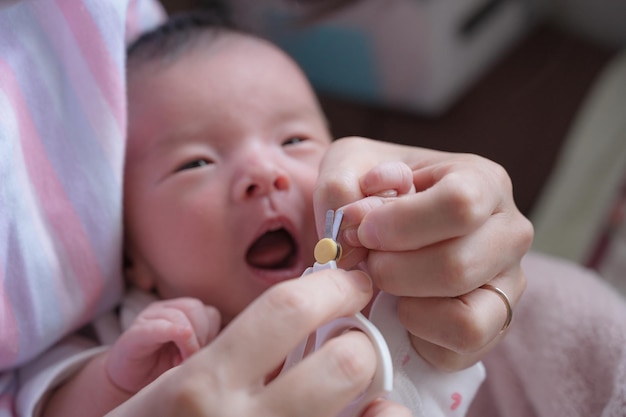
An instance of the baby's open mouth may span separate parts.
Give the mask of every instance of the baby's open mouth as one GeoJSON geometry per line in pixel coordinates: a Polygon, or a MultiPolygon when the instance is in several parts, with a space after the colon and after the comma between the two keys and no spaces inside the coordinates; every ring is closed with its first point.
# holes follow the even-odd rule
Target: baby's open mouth
{"type": "Polygon", "coordinates": [[[287,268],[293,266],[296,260],[297,250],[297,246],[291,234],[286,230],[281,228],[277,230],[267,232],[258,238],[247,251],[246,258],[247,263],[255,268],[264,269],[278,269],[287,268]]]}

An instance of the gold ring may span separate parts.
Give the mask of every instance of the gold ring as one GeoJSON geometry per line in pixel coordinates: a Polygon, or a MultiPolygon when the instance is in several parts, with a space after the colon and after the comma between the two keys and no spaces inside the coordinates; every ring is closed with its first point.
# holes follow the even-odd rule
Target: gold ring
{"type": "Polygon", "coordinates": [[[513,316],[513,311],[511,303],[509,297],[500,289],[496,287],[489,284],[484,284],[481,288],[493,291],[502,299],[505,304],[507,311],[507,316],[505,321],[500,331],[500,333],[504,332],[509,326],[512,320],[513,316]]]}

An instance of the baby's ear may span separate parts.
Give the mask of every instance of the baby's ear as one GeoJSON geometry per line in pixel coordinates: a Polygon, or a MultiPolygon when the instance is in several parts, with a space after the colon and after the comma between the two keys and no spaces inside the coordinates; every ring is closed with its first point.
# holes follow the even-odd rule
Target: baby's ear
{"type": "Polygon", "coordinates": [[[123,270],[124,276],[127,282],[142,290],[149,292],[155,288],[155,282],[149,269],[144,262],[125,250],[123,256],[123,270]]]}

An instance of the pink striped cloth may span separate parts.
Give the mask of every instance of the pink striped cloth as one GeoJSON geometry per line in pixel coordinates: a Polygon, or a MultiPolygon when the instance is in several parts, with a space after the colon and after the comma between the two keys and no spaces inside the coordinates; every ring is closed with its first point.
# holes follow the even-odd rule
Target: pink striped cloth
{"type": "Polygon", "coordinates": [[[159,3],[152,0],[25,0],[16,2],[0,2],[0,416],[11,415],[12,394],[16,389],[16,383],[11,370],[25,364],[99,313],[112,307],[121,295],[121,188],[126,120],[124,67],[126,42],[141,31],[161,21],[165,15],[159,3]]]}

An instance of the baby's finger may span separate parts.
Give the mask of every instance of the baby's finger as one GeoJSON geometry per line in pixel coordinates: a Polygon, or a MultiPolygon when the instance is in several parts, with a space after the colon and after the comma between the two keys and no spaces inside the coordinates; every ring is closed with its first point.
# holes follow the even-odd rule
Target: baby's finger
{"type": "Polygon", "coordinates": [[[166,308],[159,311],[159,316],[153,315],[141,317],[137,322],[138,326],[130,327],[136,332],[138,328],[142,329],[141,335],[138,339],[145,348],[143,352],[144,355],[151,351],[156,351],[162,346],[168,343],[173,343],[177,348],[181,357],[183,360],[190,356],[201,348],[197,338],[193,327],[185,313],[178,309],[170,308],[166,308]]]}
{"type": "Polygon", "coordinates": [[[185,301],[181,308],[193,330],[193,334],[196,340],[195,341],[199,347],[203,347],[214,339],[218,333],[221,327],[221,316],[218,310],[214,307],[203,304],[200,300],[194,299],[181,299],[185,301]]]}
{"type": "Polygon", "coordinates": [[[204,305],[200,300],[188,297],[179,298],[164,300],[154,304],[141,314],[143,318],[148,319],[162,318],[169,320],[173,326],[177,326],[178,330],[175,341],[181,350],[182,357],[185,359],[192,354],[211,341],[218,334],[221,324],[219,311],[213,307],[204,305]]]}
{"type": "Polygon", "coordinates": [[[376,166],[366,173],[360,180],[360,185],[362,193],[367,196],[393,197],[409,193],[413,188],[413,174],[411,168],[403,162],[388,162],[376,166]]]}

